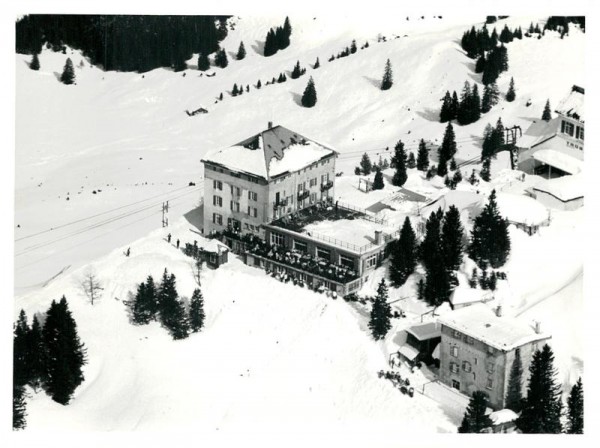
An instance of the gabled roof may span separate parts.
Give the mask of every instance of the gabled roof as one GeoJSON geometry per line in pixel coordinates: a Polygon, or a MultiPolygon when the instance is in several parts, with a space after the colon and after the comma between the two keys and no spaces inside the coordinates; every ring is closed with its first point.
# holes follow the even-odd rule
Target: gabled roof
{"type": "Polygon", "coordinates": [[[411,334],[420,341],[423,341],[442,336],[441,335],[441,326],[436,322],[431,322],[417,325],[407,328],[406,331],[411,334]]]}
{"type": "Polygon", "coordinates": [[[555,111],[555,112],[575,119],[583,123],[584,121],[584,89],[574,84],[571,91],[559,104],[555,111]]]}
{"type": "Polygon", "coordinates": [[[474,304],[445,314],[438,319],[440,323],[483,342],[488,345],[500,350],[508,351],[534,341],[550,338],[550,334],[536,333],[535,329],[530,325],[511,317],[498,317],[494,311],[486,305],[481,303],[474,304]]]}
{"type": "Polygon", "coordinates": [[[308,138],[298,133],[281,126],[275,126],[260,132],[230,147],[219,150],[207,156],[204,161],[220,164],[235,171],[244,172],[258,176],[268,180],[284,173],[297,171],[337,152],[331,148],[308,138]]]}
{"type": "Polygon", "coordinates": [[[557,135],[559,131],[560,119],[555,118],[547,122],[543,120],[535,121],[532,123],[523,135],[517,142],[519,147],[524,148],[531,148],[547,141],[557,135]]]}

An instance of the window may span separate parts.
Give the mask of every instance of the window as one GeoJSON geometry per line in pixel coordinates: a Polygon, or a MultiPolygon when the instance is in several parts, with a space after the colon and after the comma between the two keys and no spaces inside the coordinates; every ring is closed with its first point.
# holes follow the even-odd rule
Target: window
{"type": "Polygon", "coordinates": [[[460,339],[462,338],[462,333],[456,330],[453,330],[453,337],[460,339]]]}
{"type": "Polygon", "coordinates": [[[258,200],[258,196],[256,192],[250,191],[248,191],[248,200],[252,201],[256,201],[258,200]]]}
{"type": "Polygon", "coordinates": [[[574,132],[574,125],[571,123],[563,120],[561,123],[561,132],[568,135],[573,136],[574,132]]]}
{"type": "Polygon", "coordinates": [[[457,390],[460,390],[460,382],[456,381],[457,380],[452,380],[452,387],[457,390]]]}
{"type": "Polygon", "coordinates": [[[302,192],[304,190],[305,184],[306,183],[301,183],[299,184],[298,185],[298,192],[302,192]]]}
{"type": "Polygon", "coordinates": [[[256,218],[257,216],[257,208],[249,206],[248,205],[247,212],[248,215],[256,218]]]}
{"type": "Polygon", "coordinates": [[[302,252],[306,252],[308,251],[308,247],[306,242],[298,241],[299,240],[294,240],[294,249],[295,249],[302,252]]]}
{"type": "Polygon", "coordinates": [[[494,363],[492,362],[487,362],[486,365],[486,369],[488,373],[493,373],[495,368],[494,363]]]}
{"type": "Polygon", "coordinates": [[[311,193],[310,196],[310,203],[312,203],[316,202],[317,194],[318,193],[311,193]]]}
{"type": "Polygon", "coordinates": [[[222,207],[222,203],[223,203],[222,197],[214,195],[213,198],[213,205],[220,207],[222,207]]]}
{"type": "Polygon", "coordinates": [[[230,201],[230,209],[235,212],[239,212],[240,210],[240,203],[235,201],[230,201]]]}
{"type": "Polygon", "coordinates": [[[576,138],[583,141],[584,139],[584,128],[579,126],[577,126],[576,129],[576,138]]]}
{"type": "Polygon", "coordinates": [[[462,367],[465,372],[471,372],[471,364],[467,361],[463,361],[462,367]]]}
{"type": "Polygon", "coordinates": [[[330,260],[330,251],[327,249],[319,247],[317,247],[316,251],[318,259],[319,258],[321,258],[326,260],[330,260]]]}
{"type": "Polygon", "coordinates": [[[213,189],[217,190],[221,190],[223,189],[223,185],[222,181],[214,180],[213,183],[213,189]]]}
{"type": "Polygon", "coordinates": [[[328,172],[327,174],[323,174],[321,177],[321,184],[326,184],[330,179],[330,175],[328,172]]]}
{"type": "Polygon", "coordinates": [[[310,187],[316,186],[317,184],[317,178],[312,178],[314,179],[310,179],[310,187]]]}
{"type": "Polygon", "coordinates": [[[492,389],[493,387],[493,378],[492,376],[488,376],[486,386],[487,389],[492,389]]]}
{"type": "Polygon", "coordinates": [[[453,362],[449,362],[451,363],[449,364],[451,373],[458,373],[459,371],[458,364],[453,362]]]}
{"type": "Polygon", "coordinates": [[[213,213],[213,223],[220,225],[224,224],[223,223],[223,219],[222,215],[215,213],[213,213]]]}
{"type": "Polygon", "coordinates": [[[284,243],[284,235],[277,233],[271,233],[271,244],[274,245],[283,245],[284,243]]]}
{"type": "Polygon", "coordinates": [[[470,345],[474,345],[474,339],[472,337],[465,335],[464,337],[464,341],[468,344],[470,345]]]}
{"type": "Polygon", "coordinates": [[[374,255],[367,258],[366,263],[366,268],[368,269],[374,267],[377,263],[377,255],[374,255]]]}
{"type": "Polygon", "coordinates": [[[454,357],[458,357],[458,347],[456,346],[452,346],[451,349],[451,355],[454,357]]]}
{"type": "Polygon", "coordinates": [[[354,260],[353,258],[342,255],[340,255],[340,264],[347,267],[351,269],[354,269],[354,260]]]}
{"type": "Polygon", "coordinates": [[[478,365],[478,359],[476,358],[474,358],[474,364],[477,365],[478,365]]]}
{"type": "Polygon", "coordinates": [[[532,343],[532,351],[535,352],[538,350],[538,346],[537,342],[533,342],[535,343],[532,343]]]}
{"type": "Polygon", "coordinates": [[[495,353],[495,351],[493,347],[489,346],[487,346],[487,354],[490,355],[494,355],[495,353]]]}

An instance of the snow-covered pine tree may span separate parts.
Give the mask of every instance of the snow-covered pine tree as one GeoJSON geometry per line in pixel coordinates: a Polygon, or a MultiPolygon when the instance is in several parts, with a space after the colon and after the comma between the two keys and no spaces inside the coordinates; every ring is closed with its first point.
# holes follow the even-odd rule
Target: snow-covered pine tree
{"type": "Polygon", "coordinates": [[[262,84],[260,79],[259,79],[256,85],[256,88],[259,89],[262,87],[262,84]]]}
{"type": "Polygon", "coordinates": [[[408,156],[406,167],[410,169],[414,169],[416,166],[416,161],[415,157],[414,152],[410,152],[408,156]]]}
{"type": "Polygon", "coordinates": [[[506,24],[505,25],[503,29],[500,34],[499,38],[500,42],[507,43],[511,42],[513,39],[513,34],[510,30],[506,24]]]}
{"type": "Polygon", "coordinates": [[[317,94],[315,85],[312,76],[311,76],[304,91],[301,99],[301,103],[303,107],[311,108],[316,105],[317,101],[317,94]]]}
{"type": "Polygon", "coordinates": [[[453,156],[450,160],[449,166],[451,171],[453,171],[457,170],[457,165],[456,161],[454,157],[453,156]]]}
{"type": "Polygon", "coordinates": [[[548,99],[545,105],[541,119],[545,121],[550,121],[552,118],[551,109],[549,99],[548,99]]]}
{"type": "Polygon", "coordinates": [[[291,77],[292,79],[296,79],[300,77],[302,74],[302,69],[298,60],[291,73],[291,77]]]}
{"type": "Polygon", "coordinates": [[[443,123],[447,122],[453,119],[452,114],[452,98],[449,91],[446,91],[444,98],[442,100],[442,104],[440,112],[440,122],[443,123]]]}
{"type": "Polygon", "coordinates": [[[562,405],[560,385],[557,381],[557,372],[554,366],[554,354],[549,345],[545,344],[542,349],[535,352],[529,369],[530,374],[526,398],[523,400],[522,411],[516,422],[518,429],[527,434],[557,434],[562,432],[562,425],[561,421],[562,405]]]}
{"type": "Polygon", "coordinates": [[[225,49],[218,50],[215,56],[215,65],[218,67],[222,68],[226,68],[228,65],[228,60],[227,55],[225,51],[225,49]]]}
{"type": "Polygon", "coordinates": [[[470,176],[469,177],[468,181],[471,185],[475,185],[477,182],[477,178],[475,174],[475,170],[472,170],[472,172],[470,176]]]}
{"type": "Polygon", "coordinates": [[[198,59],[197,66],[198,64],[198,70],[203,71],[207,71],[210,67],[210,62],[208,57],[209,56],[202,53],[200,53],[198,59]]]}
{"type": "Polygon", "coordinates": [[[380,168],[376,166],[376,170],[372,187],[373,190],[380,190],[384,188],[384,183],[383,174],[380,168]]]}
{"type": "Polygon", "coordinates": [[[468,281],[470,288],[474,289],[477,287],[478,283],[478,275],[477,268],[473,268],[472,275],[469,279],[468,281]]]}
{"type": "Polygon", "coordinates": [[[233,96],[237,96],[239,93],[238,87],[236,83],[234,83],[231,94],[233,96]]]}
{"type": "Polygon", "coordinates": [[[47,380],[44,386],[46,391],[54,401],[64,405],[68,404],[75,390],[84,380],[82,368],[86,363],[86,350],[77,333],[77,326],[68,307],[65,295],[58,303],[53,300],[47,312],[46,318],[42,332],[44,342],[47,352],[47,380]]]}
{"type": "Polygon", "coordinates": [[[279,50],[275,41],[275,33],[273,29],[271,27],[267,33],[265,41],[263,54],[266,57],[270,56],[274,54],[279,50]]]}
{"type": "Polygon", "coordinates": [[[431,213],[425,224],[425,233],[422,241],[419,247],[419,258],[425,267],[429,266],[434,258],[441,256],[440,233],[441,235],[441,224],[444,214],[440,207],[438,210],[431,213]]]}
{"type": "Polygon", "coordinates": [[[166,267],[158,292],[159,315],[161,324],[166,328],[175,340],[186,338],[189,333],[189,324],[184,306],[179,300],[178,294],[176,288],[176,279],[174,274],[168,275],[166,267]]]}
{"type": "Polygon", "coordinates": [[[200,331],[204,325],[205,316],[204,307],[204,303],[203,299],[202,294],[199,288],[196,288],[194,291],[190,301],[189,313],[189,317],[190,327],[191,331],[195,333],[200,331]]]}
{"type": "Polygon", "coordinates": [[[469,247],[469,255],[482,269],[488,264],[494,268],[498,268],[505,264],[510,253],[510,238],[508,230],[508,221],[500,215],[496,200],[496,191],[492,190],[488,202],[481,213],[475,219],[471,236],[471,243],[469,247]]]}
{"type": "Polygon", "coordinates": [[[471,100],[471,87],[469,82],[465,81],[461,94],[460,101],[458,106],[457,115],[457,120],[459,124],[463,125],[468,124],[471,116],[470,109],[472,103],[471,100]]]}
{"type": "Polygon", "coordinates": [[[499,93],[496,82],[492,82],[484,86],[484,91],[482,100],[481,105],[481,112],[486,113],[490,111],[492,107],[498,103],[499,97],[499,93]]]}
{"type": "Polygon", "coordinates": [[[403,285],[416,268],[417,260],[417,242],[415,234],[408,217],[406,217],[400,232],[399,240],[393,246],[389,268],[389,275],[391,283],[394,287],[399,287],[403,285]]]}
{"type": "Polygon", "coordinates": [[[27,336],[27,351],[29,359],[27,363],[29,370],[29,385],[36,391],[46,380],[46,362],[47,356],[42,334],[42,328],[36,314],[34,316],[31,327],[27,336]]]}
{"type": "Polygon", "coordinates": [[[289,17],[286,17],[284,24],[282,28],[283,31],[281,40],[279,44],[279,48],[283,50],[283,49],[287,48],[290,44],[290,39],[292,32],[292,27],[290,22],[289,17]]]}
{"type": "Polygon", "coordinates": [[[389,59],[387,59],[384,70],[384,73],[380,88],[382,90],[388,90],[392,87],[393,83],[393,76],[391,63],[389,59]]]}
{"type": "Polygon", "coordinates": [[[70,58],[67,58],[60,80],[63,84],[70,85],[75,83],[75,76],[73,64],[70,58]]]}
{"type": "Polygon", "coordinates": [[[18,319],[14,327],[13,338],[13,383],[18,386],[23,386],[30,382],[30,369],[29,362],[31,358],[29,351],[28,340],[28,336],[30,331],[25,311],[21,309],[18,319]]]}
{"type": "Polygon", "coordinates": [[[373,165],[367,153],[365,152],[362,157],[360,163],[359,163],[361,171],[363,175],[367,175],[371,173],[373,168],[373,165]]]}
{"type": "Polygon", "coordinates": [[[516,96],[516,95],[513,76],[511,78],[508,91],[507,92],[505,97],[506,101],[511,102],[515,100],[516,96]]]}
{"type": "Polygon", "coordinates": [[[582,381],[580,376],[578,380],[572,388],[569,396],[567,400],[568,407],[567,412],[567,425],[566,432],[569,434],[583,434],[584,424],[584,401],[582,381]]]}
{"type": "Polygon", "coordinates": [[[487,182],[491,181],[491,166],[490,168],[491,162],[491,157],[485,157],[483,160],[482,165],[482,169],[481,169],[479,174],[481,179],[487,182]]]}
{"type": "Polygon", "coordinates": [[[522,374],[523,372],[522,363],[519,350],[516,350],[514,359],[511,368],[505,403],[505,407],[512,410],[517,413],[521,412],[522,398],[522,374]]]}
{"type": "Polygon", "coordinates": [[[394,151],[394,155],[392,159],[392,164],[395,170],[392,180],[392,185],[401,187],[406,183],[407,179],[407,174],[406,170],[407,158],[403,143],[400,139],[395,146],[394,151]]]}
{"type": "Polygon", "coordinates": [[[382,279],[377,290],[377,295],[374,301],[370,315],[369,328],[371,331],[372,335],[375,340],[381,340],[386,336],[391,327],[390,316],[391,318],[391,306],[387,303],[388,297],[388,289],[384,279],[382,279]]]}
{"type": "Polygon", "coordinates": [[[419,143],[417,158],[416,165],[417,169],[421,171],[426,171],[429,166],[429,152],[425,142],[422,138],[419,143]]]}
{"type": "Polygon", "coordinates": [[[22,430],[26,428],[26,416],[27,418],[25,395],[25,387],[21,385],[13,384],[13,403],[12,412],[13,426],[13,430],[22,430]]]}
{"type": "Polygon", "coordinates": [[[40,65],[39,61],[38,54],[34,52],[29,66],[31,70],[35,70],[36,71],[40,69],[40,65]]]}
{"type": "Polygon", "coordinates": [[[462,262],[463,254],[463,246],[462,242],[464,235],[464,230],[460,218],[460,212],[456,206],[450,205],[444,217],[441,229],[441,235],[442,253],[444,257],[447,271],[454,271],[458,270],[462,262]]]}
{"type": "Polygon", "coordinates": [[[477,84],[475,83],[472,90],[470,99],[469,112],[469,123],[472,123],[478,121],[481,115],[481,101],[477,84]]]}
{"type": "Polygon", "coordinates": [[[438,165],[437,174],[444,177],[447,173],[447,164],[450,160],[456,153],[457,147],[455,139],[455,134],[451,122],[449,122],[446,127],[442,143],[438,150],[438,165]]]}
{"type": "Polygon", "coordinates": [[[241,41],[237,52],[236,57],[237,60],[241,60],[245,58],[246,54],[245,46],[244,45],[243,41],[241,41]]]}
{"type": "Polygon", "coordinates": [[[463,418],[461,425],[458,429],[458,433],[480,433],[487,428],[492,427],[492,422],[487,414],[488,398],[487,394],[482,391],[475,391],[472,396],[463,418]]]}
{"type": "Polygon", "coordinates": [[[320,65],[319,59],[318,56],[313,66],[313,69],[317,69],[321,66],[320,65]]]}

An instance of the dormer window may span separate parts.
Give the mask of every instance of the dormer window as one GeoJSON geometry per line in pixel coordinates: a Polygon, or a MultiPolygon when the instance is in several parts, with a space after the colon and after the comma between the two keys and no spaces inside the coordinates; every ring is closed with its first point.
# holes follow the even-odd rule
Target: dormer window
{"type": "Polygon", "coordinates": [[[562,120],[561,125],[561,133],[566,134],[570,136],[574,136],[574,125],[568,121],[562,120]]]}

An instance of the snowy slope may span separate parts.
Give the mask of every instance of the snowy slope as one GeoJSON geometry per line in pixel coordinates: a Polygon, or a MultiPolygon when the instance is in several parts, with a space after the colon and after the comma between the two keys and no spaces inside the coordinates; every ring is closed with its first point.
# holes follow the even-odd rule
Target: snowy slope
{"type": "MultiPolygon", "coordinates": [[[[96,68],[78,67],[83,58],[75,51],[66,55],[45,51],[40,55],[41,69],[38,73],[28,69],[29,56],[17,55],[16,200],[16,290],[23,291],[34,289],[61,271],[74,268],[157,227],[161,220],[160,203],[170,198],[172,220],[201,202],[201,159],[208,151],[230,145],[265,128],[268,120],[332,145],[341,152],[338,170],[350,174],[365,149],[375,158],[379,148],[392,147],[401,137],[409,150],[416,150],[419,138],[441,141],[444,125],[437,122],[439,101],[446,89],[461,91],[464,80],[479,81],[480,76],[473,73],[473,61],[465,57],[457,43],[464,31],[479,20],[469,16],[437,18],[433,17],[368,21],[362,18],[304,17],[292,18],[293,34],[291,47],[266,59],[258,53],[267,30],[283,21],[283,17],[235,18],[235,28],[223,43],[231,63],[226,69],[215,69],[215,77],[200,76],[193,58],[185,76],[161,68],[145,74],[103,72],[96,68]],[[234,98],[228,94],[234,83],[252,85],[290,71],[298,59],[308,72],[299,79],[264,87],[234,98]],[[310,74],[315,79],[319,101],[314,109],[304,109],[297,104],[310,74]],[[56,81],[68,55],[76,66],[77,86],[65,86],[56,81]],[[382,92],[377,87],[387,58],[392,60],[395,84],[390,91],[382,92]],[[371,47],[330,63],[326,59],[348,47],[354,37],[359,47],[367,40],[371,47]],[[235,61],[233,55],[242,39],[249,53],[243,61],[235,61]],[[184,111],[206,106],[210,113],[189,118],[184,111]],[[103,212],[107,214],[61,228],[55,228],[103,212]],[[318,56],[322,67],[315,71],[311,67],[318,56]],[[376,43],[378,33],[387,37],[387,42],[376,43]],[[191,180],[198,183],[195,190],[185,188],[191,180]],[[56,229],[24,240],[18,240],[52,228],[56,229]],[[224,102],[214,103],[221,91],[225,96],[224,102]]],[[[554,32],[541,39],[526,39],[509,44],[510,70],[499,78],[500,91],[505,91],[511,75],[515,77],[518,98],[512,105],[502,102],[476,124],[456,129],[460,160],[480,152],[476,145],[485,125],[504,115],[506,125],[519,124],[524,127],[539,116],[547,96],[556,105],[572,84],[580,81],[583,65],[583,34],[574,29],[569,37],[561,40],[554,32]],[[528,98],[534,103],[527,109],[524,104],[528,98]]],[[[539,18],[506,19],[510,26],[527,25],[539,18]]]]}

